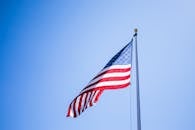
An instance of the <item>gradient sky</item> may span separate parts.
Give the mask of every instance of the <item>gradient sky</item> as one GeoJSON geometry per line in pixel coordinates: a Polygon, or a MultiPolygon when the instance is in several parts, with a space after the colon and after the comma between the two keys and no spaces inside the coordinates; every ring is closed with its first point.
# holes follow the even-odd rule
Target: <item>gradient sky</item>
{"type": "Polygon", "coordinates": [[[115,53],[130,41],[135,27],[139,29],[138,36],[138,40],[140,75],[140,83],[142,126],[143,130],[194,130],[195,112],[195,82],[194,78],[195,70],[195,41],[194,37],[195,31],[195,0],[151,0],[143,1],[139,0],[135,1],[131,0],[102,0],[94,1],[86,0],[80,1],[76,0],[46,1],[37,0],[33,1],[1,1],[0,2],[0,130],[120,130],[134,130],[136,125],[135,118],[135,84],[132,78],[132,87],[115,91],[108,91],[104,92],[96,106],[88,109],[78,118],[74,119],[65,117],[68,106],[71,101],[96,73],[99,72],[115,53]]]}

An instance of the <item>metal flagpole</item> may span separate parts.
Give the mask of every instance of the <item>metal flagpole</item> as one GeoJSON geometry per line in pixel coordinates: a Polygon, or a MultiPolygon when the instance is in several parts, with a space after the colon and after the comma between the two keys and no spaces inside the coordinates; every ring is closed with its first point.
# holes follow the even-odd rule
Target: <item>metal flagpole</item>
{"type": "Polygon", "coordinates": [[[138,60],[138,56],[137,41],[137,35],[138,29],[137,28],[135,29],[134,30],[135,35],[134,33],[135,41],[135,53],[136,57],[135,58],[136,62],[135,60],[136,64],[136,96],[137,102],[136,100],[137,106],[137,130],[141,130],[141,119],[140,104],[140,98],[139,83],[139,73],[138,60]]]}

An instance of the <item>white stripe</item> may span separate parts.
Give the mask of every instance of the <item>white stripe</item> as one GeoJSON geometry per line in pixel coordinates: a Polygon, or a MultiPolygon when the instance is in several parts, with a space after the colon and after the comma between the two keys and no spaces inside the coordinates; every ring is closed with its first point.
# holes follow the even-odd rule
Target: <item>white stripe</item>
{"type": "Polygon", "coordinates": [[[73,111],[74,109],[73,108],[74,100],[71,104],[70,109],[70,117],[74,117],[74,113],[73,111]]]}
{"type": "MultiPolygon", "coordinates": [[[[112,77],[125,77],[125,76],[129,76],[130,75],[130,71],[129,72],[117,72],[117,73],[108,73],[108,74],[105,74],[100,77],[97,78],[93,80],[87,86],[88,86],[96,82],[99,80],[103,78],[112,78],[112,77]]],[[[83,91],[80,92],[80,94],[83,93],[84,90],[85,90],[84,88],[83,91]]],[[[103,82],[108,82],[108,81],[103,81],[103,82]]],[[[87,88],[86,89],[87,89],[87,88]]]]}
{"type": "Polygon", "coordinates": [[[84,107],[84,111],[85,110],[85,106],[87,109],[86,105],[87,106],[90,96],[92,92],[88,92],[88,95],[86,99],[86,103],[84,107]]]}
{"type": "Polygon", "coordinates": [[[89,107],[90,105],[90,103],[92,99],[95,92],[96,91],[93,91],[91,97],[88,102],[87,106],[89,107]]]}
{"type": "Polygon", "coordinates": [[[90,82],[87,86],[88,86],[96,82],[101,79],[106,78],[110,77],[108,78],[115,77],[124,77],[130,75],[130,71],[126,72],[120,72],[108,73],[103,75],[96,78],[91,81],[90,82]]]}
{"type": "Polygon", "coordinates": [[[85,93],[84,92],[82,99],[81,107],[80,110],[80,114],[84,108],[84,104],[85,100],[87,94],[85,93]]]}
{"type": "Polygon", "coordinates": [[[124,69],[131,68],[131,64],[126,64],[128,65],[113,65],[102,70],[96,75],[98,75],[105,72],[106,71],[112,69],[124,69]]]}
{"type": "Polygon", "coordinates": [[[107,81],[98,83],[90,87],[85,89],[85,90],[82,91],[82,93],[88,90],[99,87],[106,86],[120,85],[126,84],[130,82],[130,78],[129,78],[125,80],[115,81],[107,81]]]}
{"type": "MultiPolygon", "coordinates": [[[[111,85],[117,85],[124,84],[130,82],[130,78],[127,79],[118,81],[109,81],[101,82],[93,86],[95,87],[106,86],[111,86],[109,85],[113,86],[111,85]]],[[[91,86],[90,88],[92,88],[91,86]]]]}
{"type": "Polygon", "coordinates": [[[78,96],[76,100],[75,103],[76,101],[75,105],[75,109],[76,111],[75,112],[77,117],[79,114],[78,110],[80,98],[82,96],[79,96],[79,98],[78,96]]]}

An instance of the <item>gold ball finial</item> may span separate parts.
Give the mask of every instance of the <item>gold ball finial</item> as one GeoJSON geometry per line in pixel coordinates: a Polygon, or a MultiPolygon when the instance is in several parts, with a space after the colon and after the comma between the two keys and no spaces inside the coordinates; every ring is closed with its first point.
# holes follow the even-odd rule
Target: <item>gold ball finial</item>
{"type": "Polygon", "coordinates": [[[138,31],[137,27],[136,29],[135,27],[134,32],[137,33],[138,31]]]}

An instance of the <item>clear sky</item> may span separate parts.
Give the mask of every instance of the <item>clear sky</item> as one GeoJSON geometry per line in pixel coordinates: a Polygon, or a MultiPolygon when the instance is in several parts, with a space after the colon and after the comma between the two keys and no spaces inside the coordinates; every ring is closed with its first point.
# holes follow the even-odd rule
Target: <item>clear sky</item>
{"type": "Polygon", "coordinates": [[[143,1],[139,0],[135,1],[131,0],[86,0],[80,1],[72,0],[38,1],[0,1],[0,130],[120,130],[130,130],[135,128],[134,92],[135,84],[132,78],[132,87],[116,91],[108,91],[104,92],[96,106],[90,108],[78,118],[74,119],[65,117],[68,106],[71,101],[96,73],[99,72],[115,53],[130,41],[135,27],[139,28],[138,37],[138,45],[139,53],[141,104],[142,124],[143,130],[195,130],[195,112],[195,82],[194,78],[195,70],[195,40],[194,36],[195,32],[195,0],[151,0],[143,1]]]}

